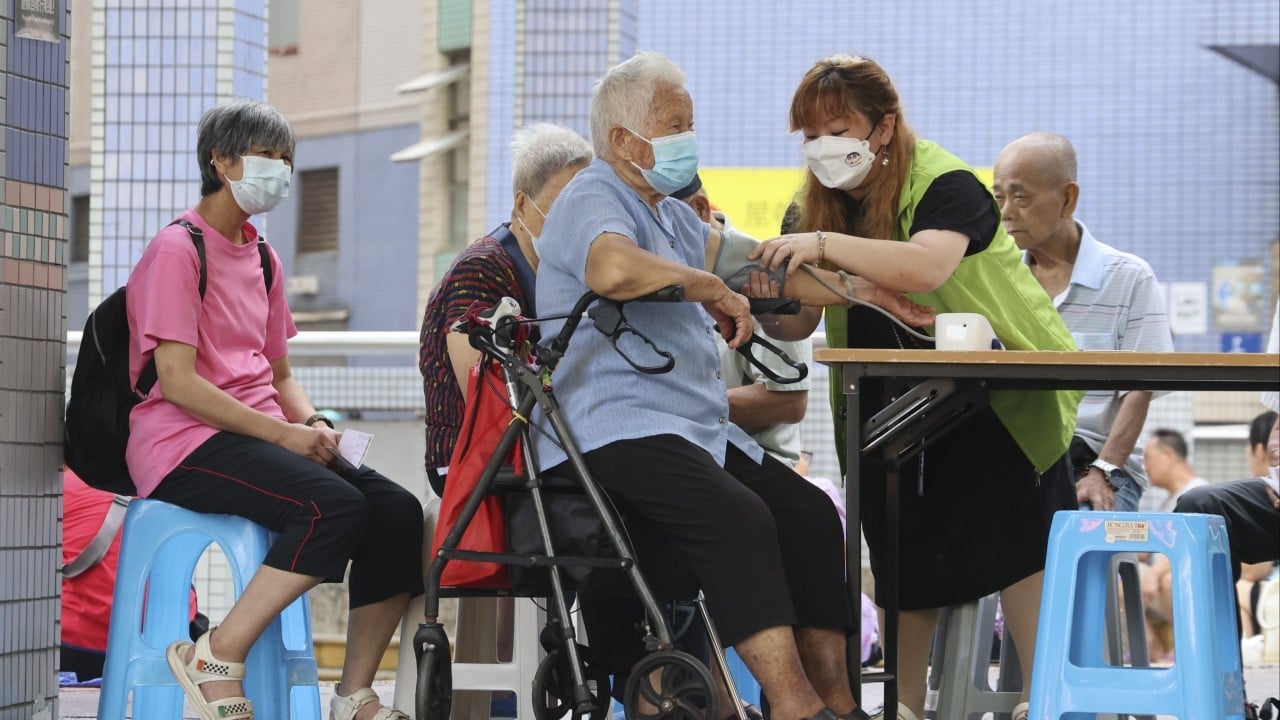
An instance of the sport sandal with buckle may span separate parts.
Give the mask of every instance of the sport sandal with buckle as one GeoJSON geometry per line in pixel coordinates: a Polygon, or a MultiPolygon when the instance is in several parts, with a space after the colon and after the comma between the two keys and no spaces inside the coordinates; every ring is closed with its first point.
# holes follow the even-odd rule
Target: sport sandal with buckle
{"type": "MultiPolygon", "coordinates": [[[[378,696],[371,688],[364,688],[356,691],[349,696],[340,696],[337,691],[339,686],[335,685],[334,694],[330,702],[332,720],[354,720],[360,710],[371,703],[380,703],[378,696]]],[[[409,716],[393,708],[384,706],[375,713],[370,720],[410,720],[409,716]]]]}
{"type": "Polygon", "coordinates": [[[206,700],[200,690],[200,686],[206,683],[221,681],[242,681],[245,677],[245,663],[223,661],[214,657],[209,646],[212,629],[199,637],[194,644],[195,652],[190,662],[185,662],[184,657],[188,648],[192,646],[191,642],[177,641],[169,645],[166,651],[166,658],[171,671],[198,714],[200,720],[254,720],[252,704],[246,697],[236,696],[215,700],[206,700]]]}

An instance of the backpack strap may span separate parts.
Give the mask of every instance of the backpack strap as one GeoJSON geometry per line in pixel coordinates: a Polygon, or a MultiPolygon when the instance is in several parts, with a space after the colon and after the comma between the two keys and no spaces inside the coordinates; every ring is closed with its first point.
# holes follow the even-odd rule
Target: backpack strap
{"type": "Polygon", "coordinates": [[[202,229],[181,217],[171,222],[170,225],[179,225],[186,229],[197,252],[199,261],[199,293],[202,300],[206,293],[207,281],[207,263],[202,229]]]}
{"type": "Polygon", "coordinates": [[[62,568],[63,578],[73,578],[93,567],[103,559],[110,548],[123,523],[131,498],[117,494],[113,498],[101,526],[95,535],[78,556],[62,568]]]}
{"type": "Polygon", "coordinates": [[[264,280],[268,296],[271,290],[273,279],[273,274],[271,261],[268,247],[265,237],[259,236],[257,243],[264,280]]]}

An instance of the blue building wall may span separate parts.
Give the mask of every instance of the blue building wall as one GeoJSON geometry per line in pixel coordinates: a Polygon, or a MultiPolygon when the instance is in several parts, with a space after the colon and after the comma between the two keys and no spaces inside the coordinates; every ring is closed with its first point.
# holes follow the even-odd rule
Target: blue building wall
{"type": "MultiPolygon", "coordinates": [[[[801,167],[799,137],[787,134],[787,109],[796,84],[817,58],[836,52],[867,55],[886,68],[899,90],[907,118],[920,136],[933,139],[976,166],[990,166],[1005,143],[1032,130],[1051,130],[1070,137],[1079,154],[1082,195],[1078,215],[1098,238],[1148,259],[1162,281],[1210,281],[1214,264],[1269,257],[1280,226],[1280,128],[1276,84],[1212,51],[1207,44],[1277,43],[1280,38],[1280,6],[1269,0],[1137,0],[1121,3],[1093,0],[1064,3],[943,3],[914,0],[892,3],[832,3],[810,0],[752,5],[748,11],[736,0],[711,0],[698,8],[703,22],[689,23],[686,4],[668,0],[646,0],[640,13],[639,48],[662,51],[687,72],[704,167],[801,167]]],[[[1179,350],[1218,350],[1217,334],[1179,337],[1179,350]]]]}
{"type": "Polygon", "coordinates": [[[315,296],[290,296],[290,305],[295,312],[343,307],[351,309],[348,330],[400,330],[416,327],[421,311],[416,306],[416,261],[418,250],[418,169],[414,164],[390,162],[389,155],[417,141],[420,134],[417,124],[383,129],[298,140],[294,171],[337,167],[339,180],[339,246],[336,252],[297,254],[297,233],[300,208],[296,199],[285,202],[268,216],[265,233],[280,256],[287,275],[313,274],[320,278],[320,293],[315,296]]]}

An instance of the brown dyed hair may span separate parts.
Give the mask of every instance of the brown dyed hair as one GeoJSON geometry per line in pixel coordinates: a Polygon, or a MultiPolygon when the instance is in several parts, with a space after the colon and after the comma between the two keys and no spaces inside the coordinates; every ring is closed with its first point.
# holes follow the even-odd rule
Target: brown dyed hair
{"type": "Polygon", "coordinates": [[[806,172],[806,179],[797,199],[798,210],[792,232],[807,232],[820,229],[841,232],[852,232],[860,236],[877,239],[891,239],[894,232],[900,193],[909,173],[915,145],[915,137],[905,120],[896,90],[886,72],[874,60],[840,54],[819,60],[806,74],[796,90],[790,109],[790,128],[793,133],[806,126],[815,127],[827,117],[844,118],[860,112],[877,127],[888,114],[896,116],[895,128],[889,144],[881,149],[881,157],[888,157],[889,165],[875,168],[875,181],[862,200],[855,201],[844,191],[824,187],[810,170],[806,172]]]}

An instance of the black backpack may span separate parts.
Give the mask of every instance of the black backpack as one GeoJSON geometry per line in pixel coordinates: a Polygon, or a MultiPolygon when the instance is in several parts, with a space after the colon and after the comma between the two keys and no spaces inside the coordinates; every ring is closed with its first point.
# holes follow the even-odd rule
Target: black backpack
{"type": "MultiPolygon", "coordinates": [[[[87,317],[72,381],[64,428],[64,454],[66,465],[89,486],[120,495],[136,495],[137,491],[128,471],[125,455],[129,434],[129,417],[131,410],[145,398],[157,380],[155,361],[152,357],[141,371],[136,388],[129,383],[129,329],[127,317],[125,287],[122,286],[101,302],[87,317]]],[[[200,228],[183,219],[173,221],[186,229],[197,251],[199,262],[199,292],[202,300],[206,292],[207,270],[203,235],[200,228]]],[[[269,294],[272,283],[272,271],[269,253],[264,239],[259,238],[258,247],[266,287],[269,294]]]]}

